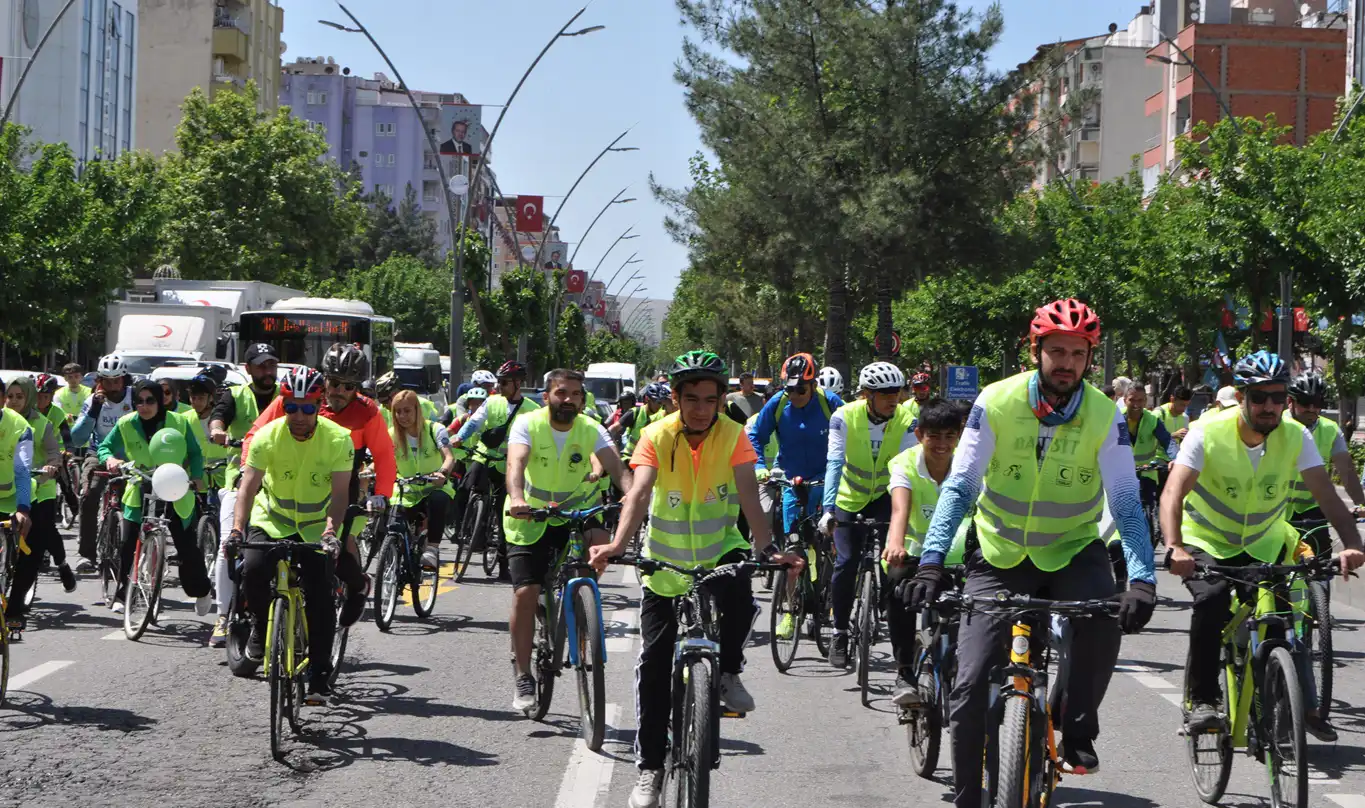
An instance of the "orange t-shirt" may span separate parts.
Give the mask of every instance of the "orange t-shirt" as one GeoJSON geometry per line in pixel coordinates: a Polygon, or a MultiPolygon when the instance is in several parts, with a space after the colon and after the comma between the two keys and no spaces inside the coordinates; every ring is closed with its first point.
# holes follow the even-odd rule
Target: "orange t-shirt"
{"type": "MultiPolygon", "coordinates": [[[[653,441],[641,440],[634,449],[630,461],[631,468],[637,468],[643,466],[658,468],[659,464],[653,441]]],[[[757,458],[751,442],[741,435],[730,458],[730,466],[734,467],[746,463],[755,463],[757,458]]],[[[692,448],[690,443],[683,439],[691,452],[694,473],[699,472],[701,459],[700,448],[692,448]]]]}

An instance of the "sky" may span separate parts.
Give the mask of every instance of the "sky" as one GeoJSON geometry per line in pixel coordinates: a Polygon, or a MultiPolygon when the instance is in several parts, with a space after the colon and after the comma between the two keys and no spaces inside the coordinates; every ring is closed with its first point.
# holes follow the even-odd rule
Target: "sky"
{"type": "MultiPolygon", "coordinates": [[[[583,242],[574,266],[591,272],[602,261],[597,279],[605,281],[636,251],[641,262],[624,271],[608,291],[629,294],[639,282],[646,285],[640,296],[669,299],[687,259],[686,250],[671,239],[662,226],[667,211],[649,192],[649,175],[668,188],[688,184],[688,160],[702,148],[696,124],[683,106],[683,90],[672,80],[685,32],[672,0],[593,0],[573,28],[606,25],[604,30],[580,37],[559,39],[532,74],[507,113],[494,145],[492,167],[505,194],[543,194],[551,214],[591,159],[627,127],[632,131],[619,145],[639,147],[640,151],[608,154],[580,184],[557,221],[572,254],[590,222],[622,187],[638,202],[611,207],[583,242]],[[623,241],[602,260],[615,238],[632,225],[641,238],[623,241]],[[635,272],[644,278],[628,286],[623,282],[635,272]]],[[[463,93],[472,103],[484,104],[484,127],[491,130],[502,105],[535,55],[582,5],[564,0],[349,0],[347,7],[370,30],[414,90],[463,93]]],[[[1006,22],[1003,39],[991,55],[992,68],[1006,70],[1029,58],[1039,44],[1103,33],[1111,21],[1124,28],[1142,4],[1136,0],[1001,0],[1006,22]]],[[[364,37],[318,25],[318,18],[347,22],[333,0],[283,0],[285,63],[301,56],[330,56],[365,77],[387,69],[364,37]]],[[[986,9],[989,0],[960,0],[964,7],[986,9]]]]}

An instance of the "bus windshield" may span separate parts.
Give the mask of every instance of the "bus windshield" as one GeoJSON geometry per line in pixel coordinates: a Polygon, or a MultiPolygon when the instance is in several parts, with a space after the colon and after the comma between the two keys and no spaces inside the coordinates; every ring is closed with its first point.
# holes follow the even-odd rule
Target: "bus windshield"
{"type": "Polygon", "coordinates": [[[371,322],[369,318],[346,315],[283,313],[243,313],[240,320],[240,338],[243,344],[263,342],[272,346],[281,362],[320,368],[324,356],[331,345],[338,342],[349,342],[369,346],[371,339],[371,322]]]}

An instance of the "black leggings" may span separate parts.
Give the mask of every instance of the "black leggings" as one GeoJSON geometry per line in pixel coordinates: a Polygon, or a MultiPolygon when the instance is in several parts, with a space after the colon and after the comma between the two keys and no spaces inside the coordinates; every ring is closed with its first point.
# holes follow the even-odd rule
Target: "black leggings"
{"type": "Polygon", "coordinates": [[[451,498],[449,494],[443,490],[437,489],[428,492],[417,507],[425,509],[428,545],[439,546],[446,528],[451,498]]]}
{"type": "MultiPolygon", "coordinates": [[[[160,514],[169,521],[169,530],[177,553],[180,583],[187,596],[196,598],[210,594],[211,587],[202,553],[189,527],[185,525],[170,503],[157,503],[160,514]]],[[[130,521],[123,517],[121,521],[120,580],[126,584],[132,569],[137,540],[143,523],[130,521]]],[[[195,513],[191,515],[190,524],[194,524],[195,513]]]]}
{"type": "Polygon", "coordinates": [[[24,603],[26,594],[36,581],[44,552],[50,552],[55,559],[62,550],[61,538],[56,527],[57,499],[32,504],[30,512],[31,526],[25,542],[32,552],[26,555],[21,552],[16,552],[14,573],[9,594],[7,617],[21,617],[28,611],[24,603]]]}

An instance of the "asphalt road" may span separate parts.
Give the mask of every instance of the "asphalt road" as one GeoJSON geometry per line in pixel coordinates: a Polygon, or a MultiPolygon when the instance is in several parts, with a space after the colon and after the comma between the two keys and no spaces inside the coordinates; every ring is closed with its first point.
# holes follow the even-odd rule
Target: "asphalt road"
{"type": "MultiPolygon", "coordinates": [[[[537,724],[510,710],[512,686],[506,629],[510,592],[504,584],[483,581],[481,573],[441,594],[433,618],[423,621],[402,609],[390,634],[381,634],[368,619],[354,630],[336,705],[305,709],[305,734],[293,740],[285,763],[271,760],[268,741],[268,695],[263,681],[234,679],[225,668],[223,651],[206,648],[211,619],[198,617],[172,579],[168,612],[138,643],[122,638],[121,617],[96,604],[98,583],[88,578],[68,596],[53,577],[43,576],[29,629],[12,650],[11,695],[0,711],[0,806],[322,806],[432,804],[451,806],[624,806],[634,778],[632,685],[639,587],[632,569],[612,568],[602,581],[610,635],[608,653],[609,740],[602,756],[588,752],[577,739],[577,704],[562,685],[547,721],[537,724]]],[[[745,678],[759,705],[747,718],[723,721],[723,762],[713,781],[714,804],[729,806],[933,806],[944,804],[946,767],[930,782],[910,773],[904,735],[885,696],[893,677],[885,645],[878,649],[883,668],[873,676],[882,693],[871,709],[859,706],[854,675],[833,671],[805,643],[789,675],[776,673],[766,647],[751,648],[745,678]]],[[[1188,619],[1186,593],[1173,579],[1162,577],[1160,607],[1147,633],[1125,639],[1121,663],[1102,711],[1103,734],[1098,743],[1102,772],[1065,780],[1054,805],[1114,808],[1197,805],[1176,727],[1188,619]]],[[[1334,715],[1342,740],[1333,746],[1310,741],[1314,806],[1365,808],[1365,707],[1365,681],[1354,673],[1365,661],[1365,611],[1365,591],[1340,591],[1336,600],[1339,671],[1334,715]]],[[[1265,770],[1249,758],[1238,757],[1224,806],[1268,806],[1265,770]]],[[[766,610],[753,640],[766,643],[766,610]]]]}

